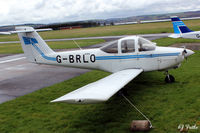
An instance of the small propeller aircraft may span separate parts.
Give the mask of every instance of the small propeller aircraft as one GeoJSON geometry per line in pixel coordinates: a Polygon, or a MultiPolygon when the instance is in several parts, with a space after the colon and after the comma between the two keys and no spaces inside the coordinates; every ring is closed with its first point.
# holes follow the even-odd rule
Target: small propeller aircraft
{"type": "Polygon", "coordinates": [[[169,83],[175,80],[173,76],[168,73],[168,69],[178,68],[185,57],[191,56],[194,52],[188,49],[183,48],[161,47],[155,46],[157,44],[138,36],[131,36],[127,37],[111,42],[107,45],[100,48],[79,50],[62,52],[54,52],[45,42],[39,35],[36,31],[44,31],[42,30],[36,30],[31,27],[16,27],[16,31],[10,33],[18,33],[22,46],[25,55],[30,62],[38,64],[44,64],[61,66],[81,68],[92,69],[97,69],[109,72],[113,73],[112,74],[102,79],[87,85],[78,89],[59,98],[52,101],[53,102],[63,102],[79,104],[96,103],[106,101],[111,97],[142,72],[155,71],[161,70],[166,71],[166,76],[165,81],[169,83]]]}
{"type": "Polygon", "coordinates": [[[200,39],[200,31],[193,31],[188,28],[180,19],[180,18],[176,16],[172,16],[171,19],[173,25],[174,33],[174,34],[169,35],[169,37],[174,38],[183,38],[196,39],[200,39]]]}

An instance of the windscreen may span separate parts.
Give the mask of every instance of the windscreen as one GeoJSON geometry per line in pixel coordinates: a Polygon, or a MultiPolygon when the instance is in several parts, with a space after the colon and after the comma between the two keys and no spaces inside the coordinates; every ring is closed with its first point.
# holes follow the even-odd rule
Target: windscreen
{"type": "Polygon", "coordinates": [[[139,47],[139,51],[150,51],[155,50],[156,46],[156,44],[144,38],[140,37],[139,36],[138,43],[139,47]]]}
{"type": "Polygon", "coordinates": [[[118,53],[118,41],[115,41],[108,44],[108,45],[101,48],[101,50],[107,53],[118,53]]]}

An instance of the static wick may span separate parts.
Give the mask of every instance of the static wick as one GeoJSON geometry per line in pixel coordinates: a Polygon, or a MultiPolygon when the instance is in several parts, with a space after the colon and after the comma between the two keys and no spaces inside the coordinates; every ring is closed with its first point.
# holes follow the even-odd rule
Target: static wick
{"type": "Polygon", "coordinates": [[[73,41],[77,46],[77,48],[78,46],[81,51],[82,49],[78,43],[74,40],[73,41]]]}

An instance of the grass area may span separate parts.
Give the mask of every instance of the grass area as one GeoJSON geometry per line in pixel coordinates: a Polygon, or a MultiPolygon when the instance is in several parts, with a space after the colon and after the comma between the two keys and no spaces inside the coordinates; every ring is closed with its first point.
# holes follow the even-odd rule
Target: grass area
{"type": "MultiPolygon", "coordinates": [[[[71,91],[109,75],[109,73],[98,71],[91,71],[80,76],[42,89],[8,102],[4,103],[0,105],[0,133],[13,132],[19,132],[17,133],[26,132],[39,132],[43,133],[48,132],[75,132],[86,133],[95,132],[100,133],[104,132],[109,133],[120,133],[129,132],[129,126],[132,119],[143,119],[121,96],[115,95],[110,100],[105,103],[88,105],[74,105],[63,103],[51,103],[49,102],[71,91]]],[[[200,114],[199,110],[200,106],[200,82],[198,81],[200,78],[200,51],[196,51],[196,53],[190,57],[182,65],[179,69],[171,70],[170,73],[176,77],[176,82],[172,84],[168,84],[164,83],[164,75],[160,72],[153,72],[143,73],[123,88],[129,93],[128,98],[132,100],[137,107],[151,119],[155,128],[149,132],[156,133],[174,133],[178,132],[177,128],[180,123],[200,126],[200,114]]],[[[166,46],[174,43],[191,41],[187,39],[179,39],[166,38],[155,40],[160,46],[166,46]]],[[[199,128],[198,130],[190,131],[195,133],[200,132],[199,128]]]]}
{"type": "MultiPolygon", "coordinates": [[[[0,54],[12,54],[23,53],[22,48],[20,44],[0,44],[0,54]]],[[[76,44],[72,41],[64,41],[62,42],[47,42],[48,45],[53,49],[64,49],[73,48],[77,48],[76,44]]],[[[77,40],[76,42],[82,47],[84,47],[92,45],[101,43],[106,42],[102,39],[97,39],[95,40],[77,40]]]]}
{"type": "Polygon", "coordinates": [[[158,46],[169,46],[174,44],[189,43],[200,43],[200,40],[194,39],[186,39],[180,38],[176,39],[172,38],[161,38],[159,39],[153,40],[153,42],[156,42],[158,46]]]}
{"type": "MultiPolygon", "coordinates": [[[[99,36],[118,35],[126,35],[141,34],[158,33],[162,33],[173,32],[173,30],[171,22],[161,22],[159,23],[152,23],[138,24],[126,25],[112,26],[98,27],[90,28],[86,28],[70,30],[49,31],[47,32],[40,32],[40,35],[45,39],[65,38],[80,37],[99,36]]],[[[183,22],[187,25],[187,26],[193,30],[200,30],[200,20],[187,20],[183,22]]],[[[17,35],[0,35],[0,41],[14,41],[18,40],[18,39],[17,35]]]]}
{"type": "Polygon", "coordinates": [[[0,54],[14,54],[23,53],[22,48],[20,44],[0,44],[0,54]]]}

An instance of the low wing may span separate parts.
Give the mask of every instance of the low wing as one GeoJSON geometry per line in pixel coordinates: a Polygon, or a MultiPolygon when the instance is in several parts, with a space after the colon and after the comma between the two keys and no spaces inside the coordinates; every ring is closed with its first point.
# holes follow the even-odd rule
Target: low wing
{"type": "Polygon", "coordinates": [[[76,103],[81,104],[92,103],[96,103],[106,101],[116,93],[128,83],[143,71],[142,69],[130,69],[126,70],[123,70],[112,74],[106,77],[95,82],[89,84],[80,88],[61,97],[50,102],[59,102],[76,103]]]}

